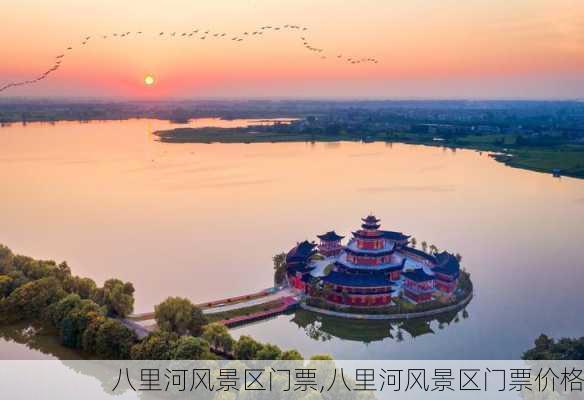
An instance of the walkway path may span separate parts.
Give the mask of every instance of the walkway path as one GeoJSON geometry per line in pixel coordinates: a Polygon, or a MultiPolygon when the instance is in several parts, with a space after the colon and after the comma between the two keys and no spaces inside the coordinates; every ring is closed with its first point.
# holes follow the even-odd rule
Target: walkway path
{"type": "Polygon", "coordinates": [[[268,310],[260,311],[251,314],[243,315],[220,321],[218,322],[230,327],[239,326],[263,319],[269,318],[280,314],[298,305],[300,301],[295,297],[290,296],[288,297],[282,298],[280,304],[277,306],[268,310]]]}
{"type": "MultiPolygon", "coordinates": [[[[279,290],[269,289],[248,295],[240,296],[227,299],[204,303],[203,313],[207,315],[247,308],[254,306],[271,303],[277,303],[267,310],[258,311],[250,314],[242,315],[219,321],[221,323],[229,327],[238,326],[274,316],[282,313],[298,305],[299,299],[294,291],[288,288],[283,288],[279,290]]],[[[135,314],[120,321],[126,326],[136,333],[137,337],[140,339],[144,338],[157,329],[154,313],[135,314]]]]}
{"type": "MultiPolygon", "coordinates": [[[[196,306],[202,309],[204,313],[210,313],[227,311],[250,306],[253,305],[265,303],[289,296],[293,295],[290,289],[284,288],[280,289],[272,288],[268,288],[260,291],[245,295],[237,296],[196,304],[196,306]]],[[[154,320],[154,312],[147,312],[128,316],[128,320],[143,321],[154,320]]]]}
{"type": "Polygon", "coordinates": [[[237,303],[235,304],[228,304],[221,306],[216,306],[211,308],[203,309],[203,314],[210,314],[234,310],[253,306],[263,304],[290,297],[294,296],[295,294],[292,290],[287,288],[278,291],[272,294],[261,297],[255,299],[237,303]]]}

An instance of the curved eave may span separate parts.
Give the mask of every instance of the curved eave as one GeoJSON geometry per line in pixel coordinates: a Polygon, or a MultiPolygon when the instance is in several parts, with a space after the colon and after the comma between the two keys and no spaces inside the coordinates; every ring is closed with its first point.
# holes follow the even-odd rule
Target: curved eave
{"type": "Polygon", "coordinates": [[[374,240],[379,239],[384,237],[380,231],[376,232],[376,234],[374,235],[367,235],[363,234],[358,231],[353,231],[352,234],[355,238],[364,239],[369,239],[374,240]]]}
{"type": "Polygon", "coordinates": [[[365,257],[379,257],[383,256],[390,255],[394,252],[394,248],[387,250],[364,250],[366,249],[360,250],[354,250],[348,247],[345,247],[344,250],[348,253],[352,254],[353,255],[365,257]]]}

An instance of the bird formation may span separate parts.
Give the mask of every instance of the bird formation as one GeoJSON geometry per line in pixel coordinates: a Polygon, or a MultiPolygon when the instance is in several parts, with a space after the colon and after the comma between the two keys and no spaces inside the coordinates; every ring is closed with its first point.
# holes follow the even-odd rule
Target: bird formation
{"type": "MultiPolygon", "coordinates": [[[[236,43],[254,39],[271,32],[292,31],[299,32],[302,36],[299,37],[303,47],[323,59],[329,58],[334,59],[352,64],[359,64],[366,63],[377,64],[380,62],[375,58],[362,58],[340,54],[329,54],[322,48],[314,46],[308,39],[306,35],[309,28],[303,26],[286,24],[282,26],[276,26],[268,25],[262,26],[252,31],[246,31],[239,34],[232,35],[225,32],[214,32],[208,29],[203,29],[195,28],[191,31],[184,32],[168,31],[162,31],[154,34],[155,37],[163,38],[165,37],[186,39],[190,38],[199,40],[214,39],[226,39],[236,43]]],[[[0,93],[10,88],[32,84],[36,83],[45,79],[61,67],[63,59],[74,50],[74,46],[68,46],[63,53],[56,56],[53,65],[36,78],[28,80],[9,83],[0,87],[0,93]]],[[[96,38],[103,40],[115,38],[117,39],[143,35],[143,31],[129,32],[118,32],[93,36],[86,36],[81,39],[78,46],[85,46],[96,38]]]]}

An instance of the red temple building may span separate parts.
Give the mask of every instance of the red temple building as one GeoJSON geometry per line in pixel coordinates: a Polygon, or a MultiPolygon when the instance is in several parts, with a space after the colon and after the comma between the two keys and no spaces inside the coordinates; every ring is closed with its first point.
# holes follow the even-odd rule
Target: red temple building
{"type": "Polygon", "coordinates": [[[330,231],[322,235],[316,236],[321,240],[318,248],[319,253],[327,257],[336,256],[340,254],[343,248],[341,241],[344,237],[337,234],[333,231],[330,231]]]}
{"type": "Polygon", "coordinates": [[[405,297],[410,299],[417,303],[423,303],[432,300],[432,296],[435,290],[435,276],[425,271],[423,267],[415,270],[408,271],[403,274],[404,278],[403,287],[405,297]]]}
{"type": "Polygon", "coordinates": [[[345,246],[341,242],[344,237],[332,231],[317,236],[320,241],[316,251],[316,244],[306,241],[298,244],[287,254],[288,279],[292,287],[304,292],[309,292],[309,282],[318,283],[322,290],[322,296],[331,303],[356,307],[371,307],[389,305],[394,297],[401,295],[415,303],[431,301],[438,290],[442,294],[451,295],[458,286],[459,264],[455,257],[445,252],[435,255],[431,255],[408,246],[409,237],[400,232],[380,230],[380,220],[371,215],[362,219],[361,229],[352,232],[352,237],[345,246]],[[316,253],[319,257],[313,257],[316,253]]]}

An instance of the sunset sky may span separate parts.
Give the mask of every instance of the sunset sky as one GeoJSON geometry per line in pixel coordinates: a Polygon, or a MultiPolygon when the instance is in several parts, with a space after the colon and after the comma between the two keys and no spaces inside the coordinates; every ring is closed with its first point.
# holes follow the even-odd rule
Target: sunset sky
{"type": "Polygon", "coordinates": [[[3,3],[0,30],[0,86],[10,82],[34,78],[49,68],[68,45],[75,48],[64,58],[61,68],[45,80],[34,85],[13,88],[0,93],[0,97],[27,96],[87,96],[137,98],[276,97],[429,98],[584,98],[584,2],[580,0],[371,0],[350,1],[330,0],[205,0],[126,1],[18,0],[3,3]],[[210,37],[205,40],[179,38],[178,34],[198,28],[232,35],[254,30],[264,25],[280,26],[294,24],[309,27],[307,32],[282,31],[239,43],[210,37]],[[333,55],[342,54],[358,58],[376,57],[380,63],[354,65],[331,58],[323,59],[303,47],[300,38],[303,34],[312,43],[333,55]],[[141,37],[112,38],[111,33],[144,31],[141,37]],[[159,31],[178,32],[175,38],[156,36],[159,31]],[[146,75],[155,77],[155,85],[144,85],[146,75]],[[86,46],[79,46],[84,36],[93,36],[86,46]],[[97,38],[106,33],[109,39],[97,38]]]}

